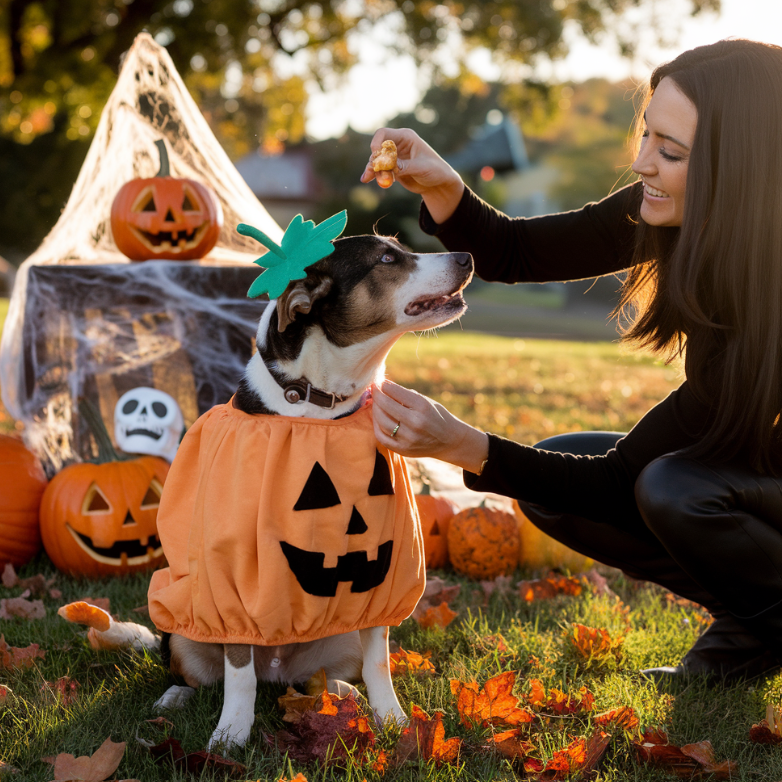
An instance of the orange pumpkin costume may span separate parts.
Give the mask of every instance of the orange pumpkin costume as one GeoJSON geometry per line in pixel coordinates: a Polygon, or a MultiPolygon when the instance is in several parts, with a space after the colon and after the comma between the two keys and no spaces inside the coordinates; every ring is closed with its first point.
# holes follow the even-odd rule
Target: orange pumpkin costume
{"type": "Polygon", "coordinates": [[[371,626],[397,625],[411,614],[423,591],[425,580],[422,533],[406,465],[402,457],[379,446],[373,434],[371,402],[351,415],[337,420],[250,415],[227,403],[205,413],[185,435],[167,478],[157,518],[158,530],[169,567],[153,573],[149,589],[149,613],[158,629],[200,641],[270,645],[308,641],[371,626]]]}

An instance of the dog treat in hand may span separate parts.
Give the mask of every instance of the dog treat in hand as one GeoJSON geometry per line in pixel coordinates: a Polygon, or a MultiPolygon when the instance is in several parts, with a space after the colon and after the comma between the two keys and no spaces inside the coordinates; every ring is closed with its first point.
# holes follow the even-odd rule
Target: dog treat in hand
{"type": "Polygon", "coordinates": [[[392,185],[394,180],[393,171],[397,164],[397,151],[395,143],[389,140],[382,142],[381,149],[373,154],[372,159],[373,169],[376,174],[376,180],[379,185],[384,188],[388,188],[392,185]]]}

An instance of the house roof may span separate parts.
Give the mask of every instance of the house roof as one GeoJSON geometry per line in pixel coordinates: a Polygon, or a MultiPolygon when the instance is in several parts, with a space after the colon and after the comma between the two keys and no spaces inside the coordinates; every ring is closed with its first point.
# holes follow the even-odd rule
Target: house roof
{"type": "Polygon", "coordinates": [[[479,128],[467,144],[458,151],[446,157],[447,162],[460,172],[476,173],[486,166],[490,166],[500,173],[527,168],[529,162],[521,132],[516,123],[505,115],[499,124],[485,124],[479,128]]]}

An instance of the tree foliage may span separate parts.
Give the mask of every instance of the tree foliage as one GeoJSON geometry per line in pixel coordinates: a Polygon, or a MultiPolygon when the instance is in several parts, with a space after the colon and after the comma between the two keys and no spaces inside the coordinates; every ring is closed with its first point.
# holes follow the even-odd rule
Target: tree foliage
{"type": "MultiPolygon", "coordinates": [[[[468,66],[469,55],[478,48],[488,49],[503,69],[503,81],[525,83],[523,100],[537,107],[547,88],[528,80],[537,62],[566,55],[565,28],[570,23],[590,40],[613,40],[629,55],[634,49],[638,29],[625,23],[626,13],[647,13],[645,22],[664,36],[673,16],[719,9],[720,0],[395,0],[55,0],[1,0],[0,5],[0,142],[12,153],[22,145],[41,144],[47,159],[62,158],[57,174],[61,180],[83,158],[83,145],[65,143],[90,140],[117,76],[122,56],[138,33],[145,29],[165,46],[218,137],[232,158],[260,145],[272,149],[302,140],[308,89],[315,85],[328,92],[357,61],[358,42],[369,37],[390,54],[407,53],[416,59],[423,79],[436,86],[447,86],[449,79],[461,85],[461,105],[468,108],[481,100],[482,87],[468,66]],[[660,13],[661,4],[671,12],[660,13]]],[[[51,226],[63,202],[57,189],[24,199],[27,209],[9,215],[7,187],[0,224],[28,225],[27,239],[10,245],[25,253],[41,239],[44,222],[51,226]]],[[[18,166],[30,156],[17,153],[10,174],[21,182],[27,172],[18,166]]],[[[440,129],[452,137],[463,127],[462,121],[440,129]]]]}

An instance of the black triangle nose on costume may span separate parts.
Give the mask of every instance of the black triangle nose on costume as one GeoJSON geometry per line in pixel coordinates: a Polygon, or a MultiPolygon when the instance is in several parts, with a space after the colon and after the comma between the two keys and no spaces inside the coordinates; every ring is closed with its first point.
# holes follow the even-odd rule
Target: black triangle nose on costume
{"type": "Polygon", "coordinates": [[[358,535],[363,534],[369,529],[365,521],[354,505],[347,531],[347,535],[358,535]]]}

